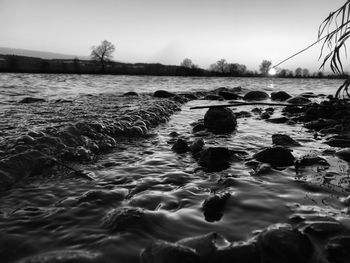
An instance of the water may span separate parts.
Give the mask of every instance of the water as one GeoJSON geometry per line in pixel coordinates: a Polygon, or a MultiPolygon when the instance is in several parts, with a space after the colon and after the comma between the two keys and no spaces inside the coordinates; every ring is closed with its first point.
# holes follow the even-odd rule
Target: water
{"type": "MultiPolygon", "coordinates": [[[[217,103],[197,99],[184,105],[181,111],[172,116],[169,122],[161,125],[152,131],[152,137],[133,139],[119,139],[117,149],[100,157],[93,163],[84,165],[84,169],[95,177],[93,182],[64,174],[53,174],[47,177],[33,176],[2,195],[0,205],[0,233],[17,237],[8,247],[8,261],[39,253],[60,250],[74,250],[94,253],[107,262],[139,262],[139,252],[153,240],[158,239],[174,242],[186,237],[215,232],[223,234],[230,242],[249,239],[253,232],[267,227],[272,224],[288,222],[290,217],[300,215],[305,217],[318,216],[330,216],[350,228],[350,220],[340,199],[349,194],[345,189],[349,184],[347,163],[331,155],[322,154],[329,147],[320,140],[314,140],[313,135],[300,125],[271,124],[254,116],[239,119],[237,129],[233,134],[221,136],[210,135],[203,138],[207,146],[223,146],[247,152],[249,156],[244,160],[234,161],[228,169],[220,172],[204,173],[190,154],[178,155],[171,151],[169,132],[178,132],[183,139],[194,140],[191,123],[204,117],[206,110],[190,110],[189,107],[217,103]],[[283,170],[273,170],[263,175],[254,175],[254,171],[244,164],[253,154],[265,147],[272,145],[271,136],[276,133],[285,133],[301,143],[300,147],[293,147],[293,156],[299,157],[313,152],[323,157],[330,163],[330,167],[313,166],[306,168],[298,176],[293,166],[283,170]],[[105,223],[111,210],[131,207],[145,209],[145,213],[133,228],[122,231],[113,230],[105,223]],[[204,219],[202,204],[205,199],[214,193],[232,193],[220,221],[208,222],[204,219]],[[82,199],[85,193],[93,190],[101,191],[106,194],[98,198],[82,199]],[[325,173],[331,178],[325,182],[325,173]]],[[[59,99],[78,99],[90,94],[97,95],[135,91],[141,93],[150,93],[160,89],[176,91],[208,90],[224,86],[240,86],[248,90],[264,90],[268,92],[283,90],[293,95],[311,91],[317,94],[333,94],[341,80],[234,78],[211,78],[127,76],[59,75],[1,74],[0,79],[1,115],[21,109],[17,101],[28,96],[44,98],[49,101],[59,99]]],[[[249,111],[254,107],[246,106],[236,109],[249,111]]],[[[276,108],[274,117],[281,115],[280,109],[276,108]]],[[[0,246],[4,243],[7,238],[0,238],[0,246]]]]}

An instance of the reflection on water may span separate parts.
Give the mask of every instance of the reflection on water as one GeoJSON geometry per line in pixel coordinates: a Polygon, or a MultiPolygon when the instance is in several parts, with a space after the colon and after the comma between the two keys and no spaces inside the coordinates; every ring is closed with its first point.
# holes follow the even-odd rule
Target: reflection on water
{"type": "MultiPolygon", "coordinates": [[[[330,215],[349,226],[350,219],[340,211],[345,207],[338,199],[347,195],[336,180],[344,179],[348,164],[332,156],[322,156],[331,164],[327,170],[316,165],[306,168],[297,175],[293,166],[284,170],[272,170],[262,175],[254,175],[254,171],[244,164],[253,154],[265,147],[272,145],[271,136],[276,133],[285,133],[300,142],[301,146],[293,148],[293,156],[298,157],[311,153],[321,154],[330,147],[314,139],[312,134],[299,125],[272,124],[260,119],[256,116],[239,119],[237,129],[232,135],[219,136],[211,134],[203,137],[206,146],[223,146],[247,152],[249,157],[233,162],[230,168],[220,172],[206,173],[199,168],[192,155],[188,153],[179,155],[171,151],[169,133],[176,131],[182,139],[194,140],[191,123],[203,117],[206,110],[189,110],[193,106],[205,105],[212,102],[198,100],[188,103],[166,123],[152,131],[153,137],[137,139],[120,139],[116,150],[100,157],[96,162],[85,167],[96,179],[92,182],[59,172],[44,178],[33,177],[19,184],[1,197],[0,208],[0,245],[12,238],[14,244],[8,243],[8,250],[19,251],[8,254],[8,261],[41,252],[66,249],[102,254],[106,261],[116,259],[120,262],[139,262],[139,253],[151,240],[160,239],[173,242],[186,237],[215,232],[222,234],[230,241],[245,240],[252,236],[253,231],[260,230],[274,223],[287,222],[291,216],[330,215]],[[227,201],[220,221],[209,222],[205,220],[202,207],[203,201],[215,193],[230,193],[231,197],[227,201]],[[309,183],[301,183],[299,179],[307,179],[309,183]]],[[[230,78],[197,78],[120,76],[1,74],[0,79],[0,99],[8,104],[22,96],[36,96],[48,99],[74,97],[84,93],[123,93],[128,91],[152,92],[158,89],[177,91],[208,89],[223,86],[241,86],[248,89],[283,90],[293,94],[309,91],[328,94],[333,93],[340,80],[309,80],[230,78]]],[[[251,111],[253,107],[245,106],[236,110],[251,111]]],[[[273,116],[278,117],[281,113],[277,107],[273,116]]]]}

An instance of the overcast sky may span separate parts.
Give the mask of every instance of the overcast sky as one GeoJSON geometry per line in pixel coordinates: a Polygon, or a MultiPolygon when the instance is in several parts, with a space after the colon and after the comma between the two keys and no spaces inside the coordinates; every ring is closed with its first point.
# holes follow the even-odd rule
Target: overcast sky
{"type": "MultiPolygon", "coordinates": [[[[90,46],[99,44],[104,38],[115,44],[116,48],[114,59],[125,62],[159,62],[165,64],[178,64],[186,57],[191,58],[195,64],[206,67],[222,58],[230,62],[246,64],[249,69],[256,69],[263,59],[271,60],[275,64],[308,45],[316,40],[318,27],[328,14],[342,5],[346,0],[194,0],[0,0],[0,47],[7,47],[29,49],[85,56],[90,55],[90,46]]],[[[299,66],[317,70],[320,64],[318,57],[320,50],[319,45],[282,66],[293,70],[299,66]]]]}

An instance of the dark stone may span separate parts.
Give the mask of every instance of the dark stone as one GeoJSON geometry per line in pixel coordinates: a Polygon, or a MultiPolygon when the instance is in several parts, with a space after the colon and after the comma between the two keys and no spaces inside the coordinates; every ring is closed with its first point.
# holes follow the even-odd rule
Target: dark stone
{"type": "Polygon", "coordinates": [[[252,113],[257,114],[261,114],[262,113],[262,109],[260,108],[253,108],[251,111],[252,113]]]}
{"type": "Polygon", "coordinates": [[[350,161],[350,148],[345,148],[347,149],[343,149],[336,152],[335,155],[339,158],[348,162],[350,161]]]}
{"type": "Polygon", "coordinates": [[[190,146],[190,149],[191,153],[197,153],[201,151],[203,149],[204,145],[205,144],[203,139],[201,138],[196,139],[190,146]]]}
{"type": "Polygon", "coordinates": [[[279,92],[272,92],[271,95],[271,100],[284,101],[290,98],[291,98],[291,94],[290,96],[287,92],[281,91],[277,91],[279,92]]]}
{"type": "Polygon", "coordinates": [[[318,156],[306,155],[302,157],[301,158],[299,162],[301,166],[305,166],[320,165],[329,166],[329,164],[325,159],[318,156]]]}
{"type": "Polygon", "coordinates": [[[262,119],[266,120],[270,118],[271,114],[270,113],[265,111],[266,112],[264,112],[260,115],[261,119],[262,119]]]}
{"type": "Polygon", "coordinates": [[[156,90],[158,91],[154,92],[153,97],[160,98],[171,98],[175,96],[176,96],[176,94],[163,90],[156,90]]]}
{"type": "Polygon", "coordinates": [[[286,103],[287,102],[291,104],[307,104],[311,102],[309,99],[301,96],[295,96],[297,97],[294,97],[287,99],[286,103]]]}
{"type": "Polygon", "coordinates": [[[205,96],[204,99],[205,100],[217,100],[221,101],[225,99],[221,96],[213,94],[209,94],[205,96]]]}
{"type": "Polygon", "coordinates": [[[222,107],[217,107],[219,108],[210,108],[206,113],[204,117],[204,126],[210,130],[211,131],[217,133],[226,133],[231,132],[236,128],[237,122],[235,114],[233,113],[231,109],[222,107]]]}
{"type": "Polygon", "coordinates": [[[220,91],[219,90],[218,95],[222,97],[226,100],[234,100],[239,99],[239,95],[236,94],[228,91],[220,91]]]}
{"type": "Polygon", "coordinates": [[[220,171],[226,169],[230,166],[230,162],[232,158],[232,152],[226,148],[222,147],[211,147],[201,152],[200,156],[199,161],[198,161],[201,166],[208,168],[209,171],[220,171]]]}
{"type": "Polygon", "coordinates": [[[300,113],[304,112],[304,111],[302,107],[294,106],[286,106],[282,111],[283,113],[294,114],[300,113]]]}
{"type": "Polygon", "coordinates": [[[325,250],[326,250],[327,258],[330,263],[349,263],[350,257],[350,236],[340,236],[330,239],[326,245],[325,250]]]}
{"type": "Polygon", "coordinates": [[[172,132],[168,135],[171,137],[178,137],[179,135],[180,134],[175,131],[172,132]]]}
{"type": "Polygon", "coordinates": [[[146,214],[145,210],[138,208],[122,208],[120,209],[114,209],[107,213],[103,223],[105,227],[114,232],[122,232],[133,229],[139,229],[146,230],[150,226],[150,222],[148,222],[146,218],[146,214]]]}
{"type": "Polygon", "coordinates": [[[222,218],[224,209],[227,201],[230,197],[231,195],[230,193],[226,193],[222,195],[216,195],[208,197],[204,202],[202,207],[204,212],[205,220],[209,222],[219,221],[222,218]]]}
{"type": "Polygon", "coordinates": [[[317,95],[312,92],[305,92],[303,93],[302,93],[298,96],[301,96],[307,98],[315,98],[319,96],[317,95]]]}
{"type": "Polygon", "coordinates": [[[285,134],[273,134],[272,137],[272,143],[276,145],[287,146],[300,146],[300,143],[299,143],[293,139],[289,136],[285,134]]]}
{"type": "Polygon", "coordinates": [[[330,126],[334,126],[337,122],[337,121],[329,119],[317,119],[319,120],[312,121],[305,123],[305,127],[309,129],[313,129],[317,131],[321,130],[322,129],[326,128],[330,126]]]}
{"type": "Polygon", "coordinates": [[[294,157],[289,150],[280,146],[275,146],[277,147],[268,148],[257,153],[253,156],[257,161],[268,163],[275,167],[277,166],[278,167],[289,166],[294,164],[294,157]]]}
{"type": "Polygon", "coordinates": [[[124,93],[123,96],[139,96],[138,93],[134,92],[131,91],[131,92],[124,93]]]}
{"type": "Polygon", "coordinates": [[[188,247],[164,241],[156,241],[144,249],[141,254],[141,263],[161,263],[165,262],[170,263],[200,263],[200,258],[197,253],[188,247]]]}
{"type": "Polygon", "coordinates": [[[26,97],[19,101],[19,103],[34,103],[41,102],[45,102],[45,99],[39,98],[30,97],[26,97]]]}
{"type": "Polygon", "coordinates": [[[215,260],[212,262],[219,263],[231,263],[235,262],[244,263],[260,263],[260,256],[259,252],[255,243],[238,243],[238,244],[221,249],[216,252],[215,260]]]}
{"type": "Polygon", "coordinates": [[[329,140],[324,143],[328,144],[329,146],[336,147],[345,148],[350,147],[350,139],[334,138],[330,138],[329,140]]]}
{"type": "Polygon", "coordinates": [[[288,122],[290,119],[286,117],[279,117],[275,118],[271,118],[267,120],[269,122],[279,124],[288,122]]]}
{"type": "Polygon", "coordinates": [[[183,139],[178,139],[175,143],[172,148],[173,151],[179,154],[186,153],[189,149],[189,147],[187,141],[183,139]]]}
{"type": "Polygon", "coordinates": [[[252,91],[248,92],[248,93],[244,95],[243,99],[246,100],[255,100],[259,101],[261,100],[265,100],[269,98],[269,96],[266,92],[260,91],[252,91]]]}
{"type": "Polygon", "coordinates": [[[199,132],[204,130],[207,128],[203,125],[205,124],[199,123],[195,125],[192,130],[193,133],[199,132]]]}
{"type": "Polygon", "coordinates": [[[293,230],[289,227],[285,226],[282,226],[277,228],[265,230],[258,237],[258,241],[257,245],[260,253],[261,258],[261,262],[272,263],[297,263],[307,263],[313,252],[313,248],[311,243],[307,236],[303,234],[297,230],[293,230]]]}
{"type": "Polygon", "coordinates": [[[335,220],[329,220],[325,217],[324,221],[318,220],[320,221],[312,222],[305,228],[304,232],[307,234],[324,238],[328,238],[333,237],[340,234],[350,234],[350,231],[344,226],[339,222],[335,220]]]}
{"type": "Polygon", "coordinates": [[[178,94],[188,99],[189,100],[197,100],[198,98],[195,94],[189,93],[180,93],[182,94],[178,94]]]}

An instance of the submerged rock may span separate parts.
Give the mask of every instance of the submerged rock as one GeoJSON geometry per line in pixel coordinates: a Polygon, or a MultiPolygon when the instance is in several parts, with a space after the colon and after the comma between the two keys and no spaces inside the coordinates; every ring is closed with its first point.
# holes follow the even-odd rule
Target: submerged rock
{"type": "Polygon", "coordinates": [[[216,195],[208,197],[204,202],[202,206],[205,218],[206,221],[211,222],[218,221],[222,218],[224,209],[227,201],[231,196],[231,194],[230,193],[226,193],[222,195],[216,195]]]}
{"type": "Polygon", "coordinates": [[[288,101],[285,101],[291,104],[307,104],[311,102],[309,99],[302,96],[295,96],[297,97],[293,97],[286,100],[288,101]]]}
{"type": "Polygon", "coordinates": [[[132,92],[127,92],[122,95],[126,97],[134,96],[137,97],[135,96],[139,96],[139,94],[135,92],[131,91],[132,92]]]}
{"type": "Polygon", "coordinates": [[[350,147],[350,139],[342,138],[330,138],[329,140],[324,143],[328,144],[329,146],[336,147],[346,148],[350,147]]]}
{"type": "Polygon", "coordinates": [[[191,154],[192,152],[194,154],[199,152],[203,149],[204,145],[205,144],[203,139],[201,138],[196,139],[194,142],[191,143],[190,148],[191,154]]]}
{"type": "Polygon", "coordinates": [[[289,136],[285,134],[273,134],[272,137],[272,142],[274,145],[289,146],[300,146],[300,143],[299,143],[293,139],[289,136]]]}
{"type": "Polygon", "coordinates": [[[176,96],[176,94],[163,90],[158,90],[154,92],[153,97],[160,98],[171,98],[175,96],[176,96]]]}
{"type": "Polygon", "coordinates": [[[287,92],[283,91],[279,91],[277,92],[272,92],[271,95],[271,100],[284,101],[290,98],[291,98],[291,94],[290,96],[287,92]]]}
{"type": "Polygon", "coordinates": [[[174,144],[172,147],[172,150],[177,153],[180,154],[185,153],[189,151],[189,147],[187,141],[183,139],[178,139],[174,144]]]}
{"type": "Polygon", "coordinates": [[[267,120],[268,122],[273,123],[281,124],[282,123],[287,123],[290,119],[286,117],[279,117],[275,118],[271,118],[267,120]]]}
{"type": "Polygon", "coordinates": [[[222,97],[226,100],[235,100],[240,98],[240,96],[232,92],[228,91],[227,91],[221,90],[223,91],[219,91],[218,94],[218,95],[222,97]]]}
{"type": "Polygon", "coordinates": [[[269,163],[273,166],[278,167],[289,166],[294,164],[294,157],[289,150],[280,146],[275,146],[277,147],[268,148],[257,153],[253,156],[255,159],[261,162],[269,163]]]}
{"type": "Polygon", "coordinates": [[[188,247],[177,244],[159,240],[154,242],[143,250],[141,254],[141,263],[161,263],[165,262],[170,263],[200,263],[200,258],[196,252],[192,249],[188,247]]]}
{"type": "Polygon", "coordinates": [[[260,91],[251,91],[247,93],[246,93],[243,98],[245,100],[255,100],[259,101],[261,100],[265,100],[269,98],[269,96],[266,92],[260,91]]]}
{"type": "Polygon", "coordinates": [[[220,171],[226,169],[230,166],[230,162],[232,158],[232,152],[228,149],[224,147],[211,147],[201,152],[199,159],[199,164],[204,167],[208,169],[208,171],[220,171]]]}
{"type": "Polygon", "coordinates": [[[278,226],[278,227],[266,230],[261,233],[258,237],[258,241],[257,245],[261,256],[261,262],[282,263],[307,263],[313,252],[313,248],[311,243],[307,236],[306,236],[297,230],[292,230],[290,226],[278,226]]]}
{"type": "Polygon", "coordinates": [[[233,113],[231,109],[224,107],[219,107],[217,108],[210,108],[206,113],[204,117],[204,125],[207,129],[216,133],[226,133],[231,132],[236,128],[237,122],[235,114],[233,113]]]}
{"type": "Polygon", "coordinates": [[[26,97],[19,101],[19,103],[34,103],[41,102],[45,102],[45,99],[39,98],[30,97],[26,97]]]}

